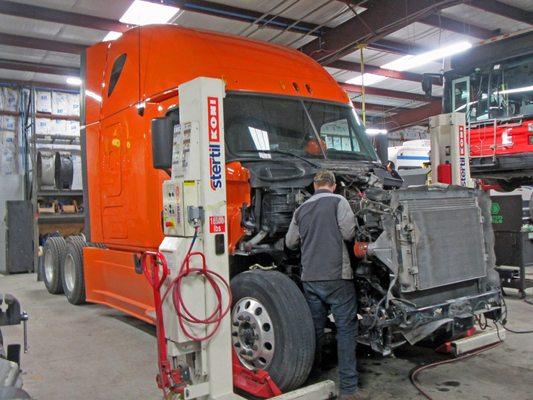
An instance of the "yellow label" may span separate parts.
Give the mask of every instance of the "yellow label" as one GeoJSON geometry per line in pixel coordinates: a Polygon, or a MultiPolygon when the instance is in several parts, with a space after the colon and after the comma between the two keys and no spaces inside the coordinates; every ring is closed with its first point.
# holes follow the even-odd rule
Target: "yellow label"
{"type": "Polygon", "coordinates": [[[184,181],[184,185],[187,186],[195,186],[196,182],[194,181],[184,181]]]}

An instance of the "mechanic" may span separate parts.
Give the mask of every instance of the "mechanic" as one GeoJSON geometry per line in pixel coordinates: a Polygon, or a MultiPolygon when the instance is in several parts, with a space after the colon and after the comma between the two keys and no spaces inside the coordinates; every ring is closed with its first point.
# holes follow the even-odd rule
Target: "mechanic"
{"type": "Polygon", "coordinates": [[[353,274],[347,249],[344,242],[353,240],[355,232],[355,217],[348,202],[343,196],[335,194],[336,182],[334,174],[330,171],[325,170],[317,173],[314,178],[314,195],[301,205],[295,212],[285,239],[286,247],[294,251],[300,244],[301,249],[302,279],[305,296],[311,311],[316,332],[317,344],[315,359],[315,368],[320,365],[320,357],[326,320],[330,311],[333,315],[337,330],[337,347],[339,371],[340,400],[363,400],[368,398],[367,394],[358,389],[358,378],[356,362],[357,307],[353,274]]]}

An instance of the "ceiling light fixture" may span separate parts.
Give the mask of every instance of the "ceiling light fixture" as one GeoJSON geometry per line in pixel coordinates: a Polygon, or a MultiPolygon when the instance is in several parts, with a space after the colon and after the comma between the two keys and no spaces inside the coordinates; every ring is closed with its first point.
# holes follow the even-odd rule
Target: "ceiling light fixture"
{"type": "Polygon", "coordinates": [[[411,55],[405,56],[381,66],[381,68],[399,71],[403,71],[416,68],[434,61],[441,59],[463,52],[471,48],[472,44],[466,41],[462,41],[451,45],[446,46],[427,52],[415,56],[411,55]]]}
{"type": "Polygon", "coordinates": [[[357,77],[348,80],[344,83],[350,84],[357,85],[362,85],[369,86],[387,79],[388,78],[384,76],[367,73],[363,74],[365,75],[360,75],[357,77]]]}
{"type": "Polygon", "coordinates": [[[80,86],[82,84],[82,80],[78,77],[68,76],[70,77],[66,77],[66,83],[70,85],[76,86],[80,86]]]}
{"type": "Polygon", "coordinates": [[[508,94],[519,93],[524,92],[533,91],[533,85],[531,86],[521,87],[519,88],[507,89],[499,91],[499,94],[508,94]]]}
{"type": "Polygon", "coordinates": [[[389,132],[385,129],[371,128],[367,128],[366,130],[365,128],[366,133],[371,136],[376,135],[382,134],[384,135],[388,133],[389,132]]]}
{"type": "Polygon", "coordinates": [[[135,0],[121,17],[119,22],[135,25],[142,25],[162,23],[166,23],[172,19],[179,10],[179,8],[142,0],[135,0]]]}

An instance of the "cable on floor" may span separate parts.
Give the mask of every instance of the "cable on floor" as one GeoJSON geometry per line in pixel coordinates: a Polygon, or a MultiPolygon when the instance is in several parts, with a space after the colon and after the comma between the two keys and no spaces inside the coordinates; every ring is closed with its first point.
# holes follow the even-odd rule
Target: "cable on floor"
{"type": "Polygon", "coordinates": [[[455,358],[439,361],[417,367],[411,372],[409,377],[412,384],[426,399],[430,400],[434,400],[424,389],[417,380],[417,376],[423,371],[429,369],[442,365],[449,364],[465,360],[473,357],[482,353],[486,351],[494,348],[502,344],[502,341],[490,345],[482,348],[471,353],[466,354],[455,358]]]}

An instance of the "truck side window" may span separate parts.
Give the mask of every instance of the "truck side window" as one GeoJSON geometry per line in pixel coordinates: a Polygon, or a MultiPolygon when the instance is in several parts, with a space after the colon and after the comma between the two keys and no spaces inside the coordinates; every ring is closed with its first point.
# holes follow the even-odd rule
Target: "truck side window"
{"type": "Polygon", "coordinates": [[[110,96],[114,90],[122,71],[126,61],[127,56],[125,52],[116,58],[111,71],[110,81],[109,79],[108,93],[107,96],[110,97],[110,96]]]}

